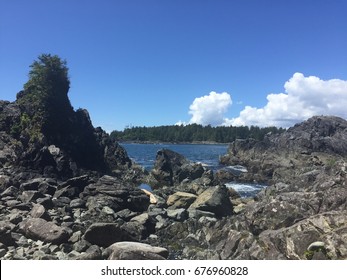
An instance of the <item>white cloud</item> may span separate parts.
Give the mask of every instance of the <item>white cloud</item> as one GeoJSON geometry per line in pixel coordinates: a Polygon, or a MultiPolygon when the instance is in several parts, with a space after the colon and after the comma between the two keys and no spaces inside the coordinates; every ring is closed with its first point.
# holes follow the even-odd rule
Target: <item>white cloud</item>
{"type": "MultiPolygon", "coordinates": [[[[211,92],[207,95],[195,99],[189,108],[189,112],[192,116],[189,123],[195,123],[205,125],[209,124],[213,126],[224,125],[228,126],[253,125],[262,127],[267,126],[289,127],[297,123],[305,120],[315,115],[333,115],[342,117],[347,119],[347,81],[338,79],[324,80],[314,76],[305,77],[302,73],[295,73],[284,85],[284,93],[272,93],[267,95],[267,104],[261,108],[245,106],[237,118],[227,119],[225,116],[229,108],[232,104],[231,96],[225,92],[221,93],[211,92]]],[[[179,121],[177,124],[184,125],[188,123],[179,121]]],[[[236,104],[240,105],[238,101],[236,104]]]]}
{"type": "Polygon", "coordinates": [[[215,126],[220,125],[225,122],[224,116],[228,109],[232,103],[231,97],[227,92],[220,93],[212,92],[208,93],[210,94],[195,99],[189,108],[189,112],[192,116],[190,122],[191,123],[195,123],[205,125],[210,125],[215,126]]]}
{"type": "Polygon", "coordinates": [[[338,79],[324,80],[314,76],[305,77],[302,73],[296,73],[284,84],[285,93],[271,94],[267,95],[267,104],[262,108],[247,106],[241,111],[239,117],[225,120],[224,125],[244,125],[275,126],[288,127],[293,125],[298,122],[305,120],[315,115],[334,115],[347,118],[347,81],[338,79]]]}

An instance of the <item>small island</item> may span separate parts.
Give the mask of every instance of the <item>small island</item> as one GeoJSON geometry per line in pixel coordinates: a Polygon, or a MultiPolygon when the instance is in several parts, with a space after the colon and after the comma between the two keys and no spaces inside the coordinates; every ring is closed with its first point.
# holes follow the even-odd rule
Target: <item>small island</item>
{"type": "Polygon", "coordinates": [[[212,127],[211,125],[205,126],[197,124],[188,124],[186,125],[175,125],[151,127],[129,127],[121,131],[112,131],[110,135],[112,139],[121,142],[148,143],[179,143],[202,144],[207,144],[230,143],[238,139],[243,139],[252,138],[258,140],[263,140],[266,134],[281,133],[286,130],[282,128],[272,127],[266,127],[262,128],[254,126],[249,127],[247,126],[222,126],[212,127]]]}

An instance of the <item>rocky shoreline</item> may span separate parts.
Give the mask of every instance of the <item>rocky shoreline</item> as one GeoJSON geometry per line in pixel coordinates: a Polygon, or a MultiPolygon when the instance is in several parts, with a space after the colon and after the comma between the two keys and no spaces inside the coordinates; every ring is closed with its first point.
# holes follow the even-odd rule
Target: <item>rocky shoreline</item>
{"type": "Polygon", "coordinates": [[[115,259],[315,259],[347,259],[347,189],[346,185],[347,165],[347,121],[336,117],[314,117],[289,129],[281,134],[268,135],[261,142],[251,139],[237,140],[230,144],[228,154],[220,159],[224,165],[244,165],[248,171],[237,176],[224,170],[215,173],[198,163],[190,162],[181,155],[166,149],[158,151],[154,168],[150,173],[130,160],[125,150],[100,128],[93,128],[87,110],[73,110],[67,96],[68,87],[40,87],[32,84],[40,79],[31,79],[14,102],[0,101],[0,260],[92,260],[115,259]],[[236,191],[227,188],[224,183],[232,179],[241,182],[264,182],[269,186],[253,198],[241,198],[236,191]],[[146,183],[154,187],[152,192],[138,188],[141,183],[146,183]]]}
{"type": "MultiPolygon", "coordinates": [[[[316,121],[325,124],[333,120],[332,127],[347,128],[347,121],[318,117],[289,130],[286,135],[272,136],[263,143],[256,143],[251,140],[240,140],[230,145],[229,152],[222,160],[225,164],[242,164],[252,171],[255,164],[259,169],[253,174],[241,173],[239,181],[256,180],[272,184],[253,198],[241,199],[237,193],[223,185],[225,175],[215,174],[199,164],[190,162],[182,156],[169,150],[158,151],[154,170],[149,174],[130,161],[124,170],[118,169],[113,175],[79,170],[82,175],[70,178],[64,181],[57,176],[48,176],[9,161],[2,160],[0,181],[1,185],[0,204],[1,213],[0,230],[0,255],[2,259],[166,259],[345,259],[347,254],[347,218],[346,162],[340,151],[335,154],[329,150],[333,147],[324,146],[329,152],[311,150],[303,153],[299,144],[294,144],[292,152],[272,147],[273,143],[280,143],[311,122],[311,132],[317,133],[316,121]],[[140,182],[150,183],[154,188],[152,193],[137,188],[140,182]],[[264,149],[266,143],[271,146],[264,149]]],[[[56,163],[61,162],[55,157],[57,150],[50,146],[46,148],[56,163]]],[[[8,146],[0,151],[5,153],[16,154],[8,146]]],[[[340,132],[325,137],[342,137],[340,132]]],[[[40,162],[33,161],[32,165],[41,166],[40,162]]],[[[2,146],[6,138],[2,132],[2,146]]],[[[337,139],[329,139],[333,144],[337,139]]],[[[35,157],[41,162],[43,157],[35,157]]]]}

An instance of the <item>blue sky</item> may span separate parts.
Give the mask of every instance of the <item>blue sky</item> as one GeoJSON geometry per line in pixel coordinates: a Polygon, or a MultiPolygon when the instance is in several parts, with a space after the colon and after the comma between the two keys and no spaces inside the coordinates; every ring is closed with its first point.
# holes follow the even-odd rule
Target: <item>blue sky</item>
{"type": "Polygon", "coordinates": [[[69,97],[74,108],[86,108],[89,112],[94,125],[103,127],[106,131],[121,130],[127,125],[142,126],[167,125],[193,122],[216,125],[268,125],[289,126],[314,114],[335,114],[346,118],[347,94],[347,1],[343,0],[165,0],[14,0],[8,1],[0,0],[0,99],[13,101],[17,93],[28,79],[29,65],[42,53],[56,54],[67,60],[71,82],[69,97]]]}

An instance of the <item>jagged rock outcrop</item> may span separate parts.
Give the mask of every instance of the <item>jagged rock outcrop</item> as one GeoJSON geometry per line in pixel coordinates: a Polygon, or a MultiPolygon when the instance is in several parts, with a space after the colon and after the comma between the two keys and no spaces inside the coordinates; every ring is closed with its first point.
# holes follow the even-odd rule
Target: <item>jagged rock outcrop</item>
{"type": "MultiPolygon", "coordinates": [[[[125,170],[131,167],[132,163],[124,149],[115,142],[111,140],[107,134],[99,128],[94,129],[89,118],[88,114],[85,110],[71,111],[68,120],[62,121],[66,131],[53,132],[44,128],[44,123],[41,125],[35,122],[35,128],[30,127],[30,123],[34,121],[27,117],[22,116],[29,116],[26,112],[26,107],[19,107],[18,100],[13,103],[8,103],[2,102],[3,107],[0,113],[0,124],[1,128],[0,139],[0,164],[3,165],[20,167],[33,170],[40,174],[45,174],[66,179],[70,177],[82,174],[87,170],[92,170],[103,173],[120,173],[116,170],[125,170]],[[23,129],[23,123],[29,127],[23,129]],[[18,131],[14,132],[17,127],[21,127],[18,131]]],[[[57,116],[58,120],[64,120],[61,116],[57,116]]]]}
{"type": "Polygon", "coordinates": [[[181,155],[173,151],[166,149],[162,149],[157,152],[155,164],[153,169],[151,172],[151,185],[156,189],[165,186],[172,186],[181,184],[185,179],[185,182],[190,182],[203,177],[210,177],[208,171],[199,163],[193,163],[191,162],[181,155]]]}
{"type": "Polygon", "coordinates": [[[32,177],[42,174],[48,177],[64,180],[88,173],[101,174],[111,174],[117,177],[123,176],[132,181],[141,180],[144,174],[142,170],[131,161],[126,152],[121,146],[110,138],[108,134],[99,127],[94,129],[87,110],[83,109],[73,110],[68,97],[69,83],[66,64],[56,56],[43,55],[32,64],[28,82],[24,85],[24,89],[17,94],[17,98],[15,102],[0,101],[0,167],[6,166],[7,173],[19,173],[25,170],[29,170],[32,177]]]}
{"type": "Polygon", "coordinates": [[[347,121],[339,117],[325,116],[317,116],[297,125],[278,135],[269,135],[262,141],[257,141],[253,139],[238,139],[230,144],[227,155],[223,156],[220,160],[223,165],[241,165],[247,167],[248,173],[242,173],[238,180],[249,181],[253,180],[270,183],[280,181],[292,182],[292,178],[296,177],[296,173],[307,166],[311,167],[316,166],[318,167],[347,155],[347,121]]]}
{"type": "Polygon", "coordinates": [[[133,237],[123,228],[119,224],[113,223],[93,223],[87,230],[84,235],[84,239],[92,244],[98,245],[103,247],[107,247],[117,242],[122,241],[135,241],[133,237]]]}

